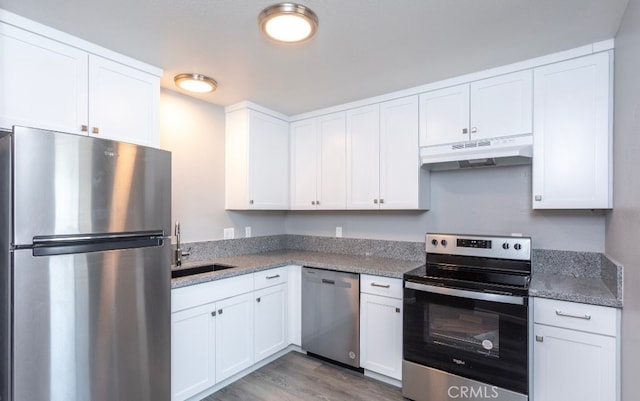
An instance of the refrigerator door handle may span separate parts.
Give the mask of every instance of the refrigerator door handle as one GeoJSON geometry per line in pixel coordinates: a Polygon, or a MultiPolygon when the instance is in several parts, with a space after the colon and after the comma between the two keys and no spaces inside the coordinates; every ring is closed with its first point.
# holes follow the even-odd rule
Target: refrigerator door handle
{"type": "Polygon", "coordinates": [[[33,245],[44,246],[50,246],[63,243],[71,243],[92,241],[92,242],[142,238],[159,237],[164,237],[164,234],[162,230],[156,230],[152,231],[144,231],[120,233],[90,234],[56,235],[51,235],[33,236],[33,245]]]}
{"type": "Polygon", "coordinates": [[[69,254],[74,254],[115,250],[120,250],[137,248],[156,247],[164,245],[164,238],[160,237],[138,237],[136,238],[130,238],[114,239],[110,241],[105,241],[101,242],[93,241],[64,242],[60,243],[54,242],[34,244],[32,250],[33,256],[49,256],[69,254]]]}

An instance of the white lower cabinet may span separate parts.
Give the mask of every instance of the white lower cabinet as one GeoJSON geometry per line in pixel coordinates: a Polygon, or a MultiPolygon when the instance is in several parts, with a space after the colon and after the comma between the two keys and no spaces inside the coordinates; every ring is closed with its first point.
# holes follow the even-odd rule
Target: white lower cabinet
{"type": "Polygon", "coordinates": [[[217,312],[216,321],[216,345],[215,349],[216,359],[216,382],[221,381],[253,365],[253,340],[254,336],[253,315],[254,309],[252,292],[230,298],[216,303],[217,312]]]}
{"type": "Polygon", "coordinates": [[[616,401],[620,400],[618,383],[619,369],[618,339],[619,311],[614,308],[536,298],[534,298],[534,340],[533,396],[534,401],[616,401]]]}
{"type": "Polygon", "coordinates": [[[361,275],[360,322],[360,344],[361,368],[398,380],[402,380],[402,280],[365,275],[361,275]]]}
{"type": "Polygon", "coordinates": [[[254,361],[257,362],[287,347],[289,343],[288,340],[288,316],[287,311],[288,297],[287,284],[285,283],[259,290],[254,293],[255,303],[255,307],[254,320],[255,324],[254,351],[254,361]]]}
{"type": "Polygon", "coordinates": [[[212,314],[216,311],[215,304],[211,303],[178,312],[172,313],[172,343],[171,352],[172,356],[171,367],[172,389],[172,400],[182,400],[194,395],[216,384],[215,369],[216,320],[212,314]]]}

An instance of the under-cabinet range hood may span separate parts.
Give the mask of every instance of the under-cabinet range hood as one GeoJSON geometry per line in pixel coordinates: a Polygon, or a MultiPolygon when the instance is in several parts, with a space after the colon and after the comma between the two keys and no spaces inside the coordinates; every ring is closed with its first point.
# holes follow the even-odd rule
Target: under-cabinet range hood
{"type": "Polygon", "coordinates": [[[421,163],[426,168],[433,171],[449,170],[466,168],[527,164],[531,164],[533,139],[531,134],[517,136],[469,141],[450,144],[421,147],[420,152],[421,163]]]}

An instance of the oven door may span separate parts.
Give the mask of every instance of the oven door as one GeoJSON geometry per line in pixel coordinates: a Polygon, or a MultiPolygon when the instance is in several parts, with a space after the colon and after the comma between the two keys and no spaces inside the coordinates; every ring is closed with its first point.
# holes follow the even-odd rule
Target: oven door
{"type": "Polygon", "coordinates": [[[528,394],[528,338],[527,317],[528,299],[524,297],[487,293],[436,286],[406,281],[404,293],[403,340],[403,354],[405,360],[522,394],[528,394]]]}

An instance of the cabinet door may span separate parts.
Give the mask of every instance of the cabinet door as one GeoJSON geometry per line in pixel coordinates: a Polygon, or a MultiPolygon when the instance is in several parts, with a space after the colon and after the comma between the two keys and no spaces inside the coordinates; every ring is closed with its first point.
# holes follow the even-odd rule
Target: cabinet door
{"type": "Polygon", "coordinates": [[[604,52],[534,69],[534,109],[533,182],[533,209],[604,209],[612,207],[611,186],[611,141],[610,66],[609,53],[604,52]]]}
{"type": "Polygon", "coordinates": [[[88,84],[87,80],[88,54],[78,49],[8,25],[0,22],[0,128],[9,129],[14,125],[21,125],[82,134],[81,126],[87,124],[88,108],[88,84]]]}
{"type": "Polygon", "coordinates": [[[249,367],[253,364],[253,349],[254,327],[253,322],[254,302],[253,293],[248,293],[217,302],[216,331],[216,351],[215,355],[216,367],[216,381],[220,382],[249,367]]]}
{"type": "Polygon", "coordinates": [[[346,128],[345,113],[341,112],[318,118],[318,146],[320,150],[318,172],[319,170],[317,194],[318,192],[318,209],[346,209],[346,128]]]}
{"type": "Polygon", "coordinates": [[[216,318],[212,314],[216,310],[215,305],[212,303],[177,312],[172,314],[171,380],[172,396],[172,401],[183,400],[215,384],[215,350],[216,318]]]}
{"type": "Polygon", "coordinates": [[[248,181],[249,209],[287,209],[289,194],[289,138],[288,123],[277,118],[250,109],[249,114],[249,174],[248,181]]]}
{"type": "Polygon", "coordinates": [[[288,343],[288,327],[287,323],[288,309],[287,310],[288,297],[287,284],[285,283],[254,292],[255,304],[254,318],[255,324],[254,353],[254,363],[259,361],[287,347],[288,343]]]}
{"type": "Polygon", "coordinates": [[[418,209],[420,197],[420,167],[418,137],[418,96],[413,96],[380,104],[380,209],[418,209]]]}
{"type": "Polygon", "coordinates": [[[347,111],[347,209],[379,209],[379,105],[373,105],[347,111]]]}
{"type": "Polygon", "coordinates": [[[361,366],[366,369],[400,380],[402,379],[402,307],[403,301],[400,299],[390,298],[362,293],[360,300],[361,304],[360,315],[361,337],[361,366]]]}
{"type": "Polygon", "coordinates": [[[616,375],[618,371],[616,364],[616,339],[612,337],[559,328],[545,325],[535,324],[534,361],[534,393],[536,401],[616,401],[617,397],[616,388],[616,375]]]}
{"type": "Polygon", "coordinates": [[[462,85],[446,88],[425,93],[420,96],[420,146],[429,146],[446,144],[467,141],[469,140],[469,84],[462,85]]]}
{"type": "Polygon", "coordinates": [[[153,75],[95,55],[91,55],[89,69],[89,133],[96,136],[121,141],[156,147],[160,146],[159,119],[159,108],[160,78],[153,75]]]}
{"type": "Polygon", "coordinates": [[[470,90],[471,97],[470,116],[470,131],[472,140],[492,138],[524,134],[530,134],[532,130],[532,70],[527,70],[482,80],[471,83],[470,90]]]}
{"type": "Polygon", "coordinates": [[[319,153],[316,133],[317,119],[313,118],[292,123],[290,128],[291,140],[291,209],[297,210],[316,209],[317,192],[318,158],[319,153]]]}

